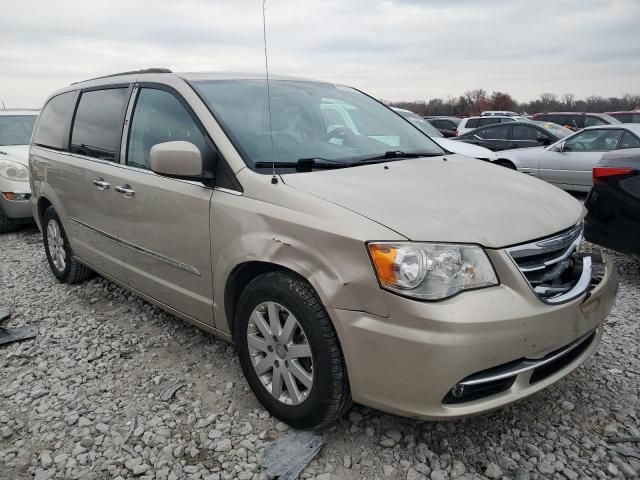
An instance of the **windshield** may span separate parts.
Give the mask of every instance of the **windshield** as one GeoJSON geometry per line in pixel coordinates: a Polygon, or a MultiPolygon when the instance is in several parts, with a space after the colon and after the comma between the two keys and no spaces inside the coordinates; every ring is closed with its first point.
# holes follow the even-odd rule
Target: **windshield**
{"type": "Polygon", "coordinates": [[[220,80],[196,81],[190,82],[228,132],[250,168],[254,168],[257,163],[269,162],[284,163],[313,158],[346,163],[384,155],[391,150],[408,154],[443,155],[443,150],[426,136],[379,102],[352,88],[321,83],[297,81],[271,81],[269,86],[271,97],[271,135],[269,129],[269,113],[267,101],[267,86],[264,80],[220,80]]]}
{"type": "Polygon", "coordinates": [[[0,146],[19,145],[28,145],[30,142],[32,133],[37,116],[38,115],[0,115],[0,146]]]}
{"type": "Polygon", "coordinates": [[[392,108],[392,109],[405,118],[409,121],[424,133],[431,137],[444,137],[435,127],[419,116],[413,112],[405,110],[392,108]]]}
{"type": "Polygon", "coordinates": [[[547,130],[548,130],[555,136],[559,139],[566,137],[573,134],[575,132],[567,128],[550,122],[535,121],[531,123],[537,124],[547,130]]]}

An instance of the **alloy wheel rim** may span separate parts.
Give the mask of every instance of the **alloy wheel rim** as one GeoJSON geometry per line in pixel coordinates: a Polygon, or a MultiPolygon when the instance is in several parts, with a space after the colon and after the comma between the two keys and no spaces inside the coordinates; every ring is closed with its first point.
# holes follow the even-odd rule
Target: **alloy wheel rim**
{"type": "Polygon", "coordinates": [[[61,230],[57,222],[52,218],[47,225],[47,243],[49,248],[49,252],[53,263],[56,269],[61,272],[65,270],[66,264],[66,252],[64,246],[64,241],[62,237],[61,230]]]}
{"type": "Polygon", "coordinates": [[[312,389],[314,377],[313,366],[313,356],[309,342],[300,324],[292,313],[282,305],[274,302],[265,302],[258,305],[253,311],[250,317],[247,332],[247,342],[252,366],[262,384],[270,394],[280,402],[289,405],[298,405],[305,401],[312,389]]]}

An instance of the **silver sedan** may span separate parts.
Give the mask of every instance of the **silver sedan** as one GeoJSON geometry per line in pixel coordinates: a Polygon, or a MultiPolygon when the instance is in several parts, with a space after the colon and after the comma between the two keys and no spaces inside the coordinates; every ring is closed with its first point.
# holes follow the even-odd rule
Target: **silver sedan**
{"type": "Polygon", "coordinates": [[[586,128],[549,146],[542,147],[523,148],[496,152],[498,157],[497,163],[513,168],[551,183],[563,189],[573,191],[589,191],[592,185],[592,171],[605,152],[614,150],[640,147],[640,124],[618,124],[614,125],[602,125],[586,128]]]}

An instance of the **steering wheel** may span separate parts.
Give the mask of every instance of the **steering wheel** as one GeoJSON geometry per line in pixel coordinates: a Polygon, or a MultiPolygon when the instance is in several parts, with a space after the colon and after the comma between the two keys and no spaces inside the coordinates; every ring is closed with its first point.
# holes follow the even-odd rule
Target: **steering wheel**
{"type": "Polygon", "coordinates": [[[353,132],[351,130],[344,126],[340,126],[328,133],[328,139],[330,140],[334,138],[336,138],[344,140],[346,137],[353,136],[353,132]]]}
{"type": "Polygon", "coordinates": [[[575,142],[573,145],[573,150],[585,151],[587,149],[584,143],[580,142],[575,142]]]}

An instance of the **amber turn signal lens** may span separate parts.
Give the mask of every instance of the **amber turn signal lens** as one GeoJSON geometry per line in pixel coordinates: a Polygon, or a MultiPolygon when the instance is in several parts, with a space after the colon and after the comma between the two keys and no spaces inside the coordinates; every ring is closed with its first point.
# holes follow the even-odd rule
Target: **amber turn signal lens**
{"type": "Polygon", "coordinates": [[[394,268],[394,264],[398,253],[397,249],[390,246],[377,244],[370,244],[369,248],[378,276],[382,283],[389,284],[396,284],[397,282],[396,274],[394,268]]]}

